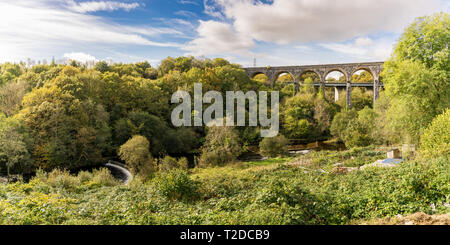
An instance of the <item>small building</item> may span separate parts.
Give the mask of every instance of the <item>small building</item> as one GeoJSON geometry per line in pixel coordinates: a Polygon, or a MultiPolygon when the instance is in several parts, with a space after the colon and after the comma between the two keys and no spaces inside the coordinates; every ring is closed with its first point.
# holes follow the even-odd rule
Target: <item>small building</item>
{"type": "Polygon", "coordinates": [[[387,158],[390,159],[397,159],[401,158],[401,154],[399,150],[398,149],[394,149],[387,152],[387,158]]]}

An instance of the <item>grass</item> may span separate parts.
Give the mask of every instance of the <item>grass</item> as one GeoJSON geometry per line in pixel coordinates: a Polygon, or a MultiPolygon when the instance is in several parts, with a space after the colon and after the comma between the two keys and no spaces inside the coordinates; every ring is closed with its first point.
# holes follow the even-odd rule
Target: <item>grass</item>
{"type": "Polygon", "coordinates": [[[278,158],[274,158],[258,161],[252,161],[248,162],[249,165],[260,166],[265,166],[273,164],[289,162],[290,161],[294,158],[290,157],[276,157],[278,158]]]}

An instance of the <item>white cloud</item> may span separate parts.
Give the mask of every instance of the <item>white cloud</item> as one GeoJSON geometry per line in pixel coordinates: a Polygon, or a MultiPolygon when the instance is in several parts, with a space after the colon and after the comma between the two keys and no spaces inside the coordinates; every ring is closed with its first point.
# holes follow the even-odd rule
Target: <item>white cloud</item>
{"type": "Polygon", "coordinates": [[[439,10],[440,0],[337,0],[274,0],[270,4],[252,0],[215,0],[216,4],[220,5],[226,17],[233,21],[234,28],[240,33],[244,33],[258,40],[283,44],[302,42],[330,41],[341,42],[358,36],[367,35],[379,32],[399,32],[417,17],[426,14],[439,10]]]}
{"type": "Polygon", "coordinates": [[[89,49],[92,50],[96,48],[103,49],[107,46],[122,45],[136,45],[166,47],[179,47],[179,44],[153,41],[144,36],[156,35],[158,33],[170,33],[169,29],[145,28],[140,28],[115,24],[108,22],[102,18],[69,10],[64,6],[67,2],[63,0],[43,0],[39,1],[29,0],[2,0],[0,3],[0,62],[5,61],[15,61],[24,60],[29,57],[32,58],[41,58],[56,55],[61,55],[76,47],[81,50],[89,49]]]}
{"type": "Polygon", "coordinates": [[[209,55],[230,53],[243,55],[250,52],[247,50],[251,48],[255,45],[251,38],[244,35],[240,35],[235,32],[229,24],[213,21],[200,21],[200,24],[197,30],[198,32],[198,37],[189,43],[183,49],[190,52],[189,54],[198,56],[203,55],[209,55]]]}
{"type": "Polygon", "coordinates": [[[189,0],[179,0],[178,3],[187,5],[191,4],[189,5],[199,5],[199,3],[195,1],[191,0],[193,1],[189,0]]]}
{"type": "Polygon", "coordinates": [[[68,59],[77,61],[81,62],[85,63],[83,62],[93,61],[97,61],[97,59],[93,56],[92,55],[80,52],[71,52],[73,53],[68,53],[64,54],[64,57],[68,59]]]}
{"type": "Polygon", "coordinates": [[[68,5],[69,8],[77,12],[84,13],[102,11],[114,11],[122,9],[122,10],[129,11],[137,8],[141,5],[138,3],[126,3],[111,1],[93,1],[76,3],[75,1],[70,1],[68,5]]]}
{"type": "Polygon", "coordinates": [[[203,0],[204,13],[212,17],[219,18],[219,19],[223,19],[224,17],[217,5],[216,6],[215,0],[203,0]]]}
{"type": "Polygon", "coordinates": [[[357,56],[361,56],[365,54],[367,52],[366,49],[360,48],[358,47],[354,44],[346,44],[332,43],[326,44],[320,44],[322,47],[333,51],[335,52],[347,54],[357,56]]]}
{"type": "Polygon", "coordinates": [[[183,10],[181,10],[176,12],[173,14],[189,18],[197,17],[197,16],[194,12],[183,10]]]}
{"type": "Polygon", "coordinates": [[[373,44],[373,43],[372,39],[371,39],[367,37],[360,37],[355,40],[355,46],[369,46],[373,44]]]}
{"type": "Polygon", "coordinates": [[[367,37],[357,37],[353,42],[339,43],[323,43],[319,44],[319,46],[337,53],[348,55],[352,57],[356,58],[360,60],[384,60],[388,58],[392,51],[393,47],[394,40],[385,38],[381,38],[374,40],[367,37]]]}
{"type": "MultiPolygon", "coordinates": [[[[334,51],[330,55],[346,61],[350,58],[362,60],[382,60],[388,57],[391,51],[395,36],[417,17],[440,10],[440,0],[297,0],[276,0],[265,2],[257,0],[203,0],[204,12],[218,21],[203,21],[197,29],[198,35],[185,49],[193,54],[214,55],[223,55],[238,54],[242,57],[253,57],[257,54],[249,52],[258,40],[258,47],[262,43],[276,44],[291,47],[293,52],[310,55],[318,50],[310,48],[312,43],[319,43],[318,47],[323,50],[334,51]],[[387,33],[390,35],[390,39],[377,38],[373,40],[367,36],[376,37],[387,33]]],[[[275,60],[272,56],[271,60],[275,60]]]]}

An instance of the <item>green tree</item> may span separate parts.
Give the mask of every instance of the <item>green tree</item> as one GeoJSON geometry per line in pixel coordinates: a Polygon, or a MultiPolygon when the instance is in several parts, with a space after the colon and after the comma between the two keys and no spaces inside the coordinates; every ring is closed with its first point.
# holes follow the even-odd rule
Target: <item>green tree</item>
{"type": "Polygon", "coordinates": [[[444,113],[436,117],[429,126],[424,132],[421,138],[420,149],[420,154],[427,158],[445,156],[449,157],[450,152],[450,109],[447,109],[444,113]]]}
{"type": "Polygon", "coordinates": [[[200,166],[222,166],[228,163],[234,162],[236,159],[243,151],[241,143],[239,140],[239,136],[236,130],[232,127],[212,127],[208,129],[205,141],[204,145],[203,145],[199,162],[200,166]]]}
{"type": "Polygon", "coordinates": [[[26,95],[23,100],[23,108],[15,117],[23,121],[26,126],[30,129],[34,138],[33,151],[32,153],[38,166],[45,169],[50,169],[56,167],[61,167],[69,169],[84,166],[97,164],[103,161],[102,153],[106,150],[102,148],[108,146],[109,132],[108,123],[109,115],[104,111],[103,106],[97,104],[89,100],[81,101],[69,93],[65,92],[55,85],[51,85],[36,89],[26,95]]]}
{"type": "Polygon", "coordinates": [[[278,136],[271,138],[265,138],[261,141],[259,146],[260,148],[260,153],[264,156],[270,157],[283,156],[288,154],[288,149],[289,141],[282,135],[278,135],[278,136]]]}
{"type": "Polygon", "coordinates": [[[332,135],[340,140],[345,142],[345,140],[347,137],[347,129],[350,123],[350,122],[358,120],[357,119],[358,115],[357,111],[353,109],[354,110],[344,111],[337,113],[332,122],[330,129],[332,135]]]}
{"type": "Polygon", "coordinates": [[[31,163],[31,159],[29,151],[25,137],[22,130],[20,128],[18,121],[11,119],[7,119],[2,115],[0,115],[0,155],[6,156],[6,163],[8,178],[10,175],[11,169],[15,167],[20,164],[19,169],[25,170],[31,163]]]}
{"type": "Polygon", "coordinates": [[[309,138],[314,134],[313,130],[314,126],[314,102],[315,98],[314,94],[308,94],[298,94],[295,96],[286,100],[286,102],[282,109],[282,115],[283,121],[282,123],[284,134],[290,138],[309,138]]]}
{"type": "Polygon", "coordinates": [[[110,68],[107,62],[105,61],[101,61],[96,63],[94,69],[102,73],[106,73],[104,72],[110,71],[110,68]]]}
{"type": "Polygon", "coordinates": [[[143,174],[145,173],[154,172],[155,168],[152,157],[150,153],[150,144],[148,140],[143,136],[135,135],[124,144],[120,148],[118,153],[121,159],[127,164],[134,174],[138,174],[139,173],[143,174]]]}
{"type": "Polygon", "coordinates": [[[419,18],[405,30],[394,50],[394,53],[385,65],[382,76],[386,90],[386,95],[391,99],[391,106],[388,111],[389,116],[395,129],[403,136],[401,140],[418,143],[420,136],[425,128],[430,124],[434,117],[443,112],[446,108],[450,107],[450,94],[449,63],[450,53],[448,48],[448,44],[450,40],[450,19],[448,13],[442,13],[419,18]]]}
{"type": "Polygon", "coordinates": [[[331,127],[331,131],[332,135],[336,137],[345,143],[347,147],[366,146],[377,142],[374,135],[376,130],[374,122],[377,116],[373,109],[367,107],[362,110],[358,112],[357,110],[353,109],[349,111],[343,111],[337,114],[333,120],[331,127]]]}
{"type": "Polygon", "coordinates": [[[175,59],[171,57],[169,57],[161,61],[161,63],[158,68],[158,73],[159,77],[163,77],[164,75],[169,74],[170,71],[174,70],[175,66],[175,59]]]}

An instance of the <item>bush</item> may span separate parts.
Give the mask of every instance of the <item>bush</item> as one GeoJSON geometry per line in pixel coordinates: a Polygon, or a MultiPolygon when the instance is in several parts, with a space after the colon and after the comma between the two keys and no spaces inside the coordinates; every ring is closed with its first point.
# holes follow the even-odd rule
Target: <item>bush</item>
{"type": "Polygon", "coordinates": [[[287,155],[288,153],[288,147],[289,141],[283,135],[279,135],[279,136],[271,138],[264,138],[261,142],[259,146],[260,148],[260,152],[263,156],[272,157],[287,155]]]}
{"type": "Polygon", "coordinates": [[[191,179],[187,171],[180,169],[173,169],[159,174],[158,174],[154,180],[156,184],[158,190],[162,195],[170,200],[191,201],[197,199],[199,195],[198,188],[199,183],[191,179]]]}
{"type": "Polygon", "coordinates": [[[121,159],[125,161],[125,162],[130,168],[133,174],[137,174],[145,172],[150,172],[154,171],[154,163],[152,157],[150,153],[150,144],[148,140],[143,136],[135,135],[133,137],[120,147],[119,151],[119,155],[121,159]]]}
{"type": "Polygon", "coordinates": [[[331,127],[331,131],[332,135],[343,141],[347,147],[363,146],[367,146],[374,143],[376,139],[374,138],[375,124],[376,118],[377,116],[373,109],[367,107],[362,110],[358,112],[356,110],[344,111],[337,114],[332,123],[331,127]]]}
{"type": "Polygon", "coordinates": [[[425,158],[444,156],[448,156],[450,152],[450,109],[447,109],[444,113],[438,116],[434,119],[431,124],[424,132],[421,138],[420,152],[425,158]]]}
{"type": "Polygon", "coordinates": [[[160,161],[159,166],[158,165],[160,171],[168,171],[174,169],[180,169],[187,170],[188,168],[188,162],[186,158],[182,158],[178,159],[178,160],[172,157],[168,156],[166,156],[160,161]]]}
{"type": "Polygon", "coordinates": [[[101,168],[100,170],[94,170],[92,175],[93,175],[92,181],[93,183],[105,186],[113,186],[118,184],[118,182],[112,175],[109,170],[105,168],[101,168]]]}
{"type": "Polygon", "coordinates": [[[79,183],[78,179],[74,176],[71,175],[67,170],[63,170],[55,169],[47,175],[46,183],[53,187],[58,188],[69,189],[73,189],[77,187],[79,183]]]}
{"type": "Polygon", "coordinates": [[[206,140],[202,149],[202,153],[199,160],[199,164],[201,167],[210,166],[222,166],[228,163],[234,162],[238,156],[242,153],[242,146],[239,140],[239,136],[235,129],[231,127],[211,127],[207,133],[206,140]]]}
{"type": "Polygon", "coordinates": [[[92,180],[93,176],[94,175],[90,172],[86,171],[80,171],[78,174],[78,179],[81,185],[82,184],[83,184],[92,180]]]}

